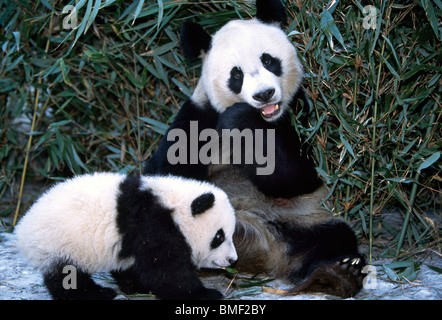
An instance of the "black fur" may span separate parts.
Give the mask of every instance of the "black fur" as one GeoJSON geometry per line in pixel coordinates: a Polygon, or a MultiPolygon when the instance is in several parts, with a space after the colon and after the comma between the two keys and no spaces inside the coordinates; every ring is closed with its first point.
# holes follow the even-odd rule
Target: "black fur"
{"type": "Polygon", "coordinates": [[[277,0],[257,0],[256,3],[257,12],[256,13],[256,18],[260,20],[261,22],[270,24],[273,23],[278,23],[282,25],[286,24],[287,20],[285,9],[281,1],[277,0]]]}
{"type": "Polygon", "coordinates": [[[363,256],[358,253],[358,247],[356,238],[349,225],[342,221],[338,220],[331,220],[306,228],[300,227],[296,225],[278,221],[268,221],[270,227],[274,228],[274,233],[283,241],[287,243],[288,247],[287,254],[294,257],[302,256],[303,258],[300,268],[293,270],[288,277],[296,286],[289,292],[293,294],[301,292],[322,292],[334,295],[338,295],[345,298],[352,297],[360,291],[362,287],[363,277],[362,269],[365,265],[365,260],[363,256]]]}
{"type": "Polygon", "coordinates": [[[191,212],[193,216],[203,213],[213,207],[215,200],[213,193],[205,193],[193,200],[191,204],[191,212]]]}
{"type": "MultiPolygon", "coordinates": [[[[275,129],[275,169],[273,173],[269,175],[256,175],[256,168],[260,166],[256,163],[246,165],[244,157],[240,164],[235,165],[251,180],[260,191],[269,196],[276,197],[288,198],[304,194],[311,193],[321,186],[321,181],[316,172],[313,158],[307,146],[303,144],[297,134],[295,129],[291,124],[289,113],[285,112],[276,122],[267,122],[262,117],[259,110],[245,103],[238,103],[229,108],[220,115],[217,126],[217,130],[238,128],[241,131],[245,129],[251,129],[254,134],[254,129],[264,129],[263,150],[267,151],[267,135],[266,130],[271,129],[275,129]]],[[[248,147],[255,147],[253,146],[248,146],[243,142],[241,146],[241,151],[248,147]]]]}
{"type": "MultiPolygon", "coordinates": [[[[276,121],[270,122],[265,121],[258,110],[244,103],[235,104],[219,115],[212,106],[208,105],[203,109],[197,108],[190,99],[181,108],[176,119],[169,129],[180,128],[188,132],[190,120],[198,120],[199,132],[206,128],[249,130],[260,129],[275,129],[275,171],[269,175],[256,175],[257,163],[245,164],[246,144],[242,143],[242,155],[241,164],[234,164],[266,196],[281,198],[290,198],[316,191],[322,184],[317,174],[310,147],[298,135],[296,130],[292,125],[289,110],[282,110],[283,114],[276,121]]],[[[268,228],[272,229],[278,240],[286,244],[288,248],[288,254],[296,260],[302,260],[301,266],[296,268],[288,275],[289,279],[297,285],[290,293],[313,291],[340,295],[344,297],[355,295],[362,287],[361,269],[365,262],[358,252],[356,236],[345,222],[331,219],[308,227],[301,227],[296,222],[268,221],[268,228]]],[[[166,154],[172,143],[163,138],[157,151],[147,163],[145,173],[169,173],[209,181],[209,166],[200,164],[194,165],[183,164],[174,166],[168,164],[166,154]]],[[[257,0],[257,19],[264,23],[284,25],[287,19],[282,2],[277,0],[257,0]]],[[[289,103],[289,107],[304,127],[308,127],[309,106],[304,90],[300,89],[289,103]]],[[[268,55],[262,54],[261,61],[265,67],[276,75],[283,75],[281,62],[268,55]]],[[[211,48],[207,36],[199,36],[203,41],[190,39],[183,47],[196,46],[192,49],[184,49],[194,57],[200,54],[202,42],[211,48]]],[[[240,72],[233,68],[228,85],[234,94],[241,92],[242,80],[240,72]]],[[[182,36],[182,42],[188,41],[182,36]]],[[[264,144],[263,151],[268,148],[264,144]]],[[[266,135],[263,142],[267,142],[266,135]]]]}
{"type": "Polygon", "coordinates": [[[232,67],[230,74],[230,77],[228,81],[228,86],[231,91],[236,94],[238,94],[241,92],[243,83],[243,73],[240,68],[236,67],[232,67]]]}
{"type": "MultiPolygon", "coordinates": [[[[118,257],[122,259],[134,257],[135,262],[132,267],[124,271],[113,271],[112,274],[122,290],[127,293],[141,292],[152,293],[163,299],[217,299],[222,298],[222,294],[216,290],[205,288],[197,275],[191,259],[191,250],[184,237],[174,222],[171,215],[171,209],[163,207],[150,190],[140,190],[140,176],[126,178],[119,186],[120,191],[117,201],[117,226],[122,238],[122,247],[118,257]]],[[[118,294],[112,289],[102,287],[94,282],[88,273],[82,271],[80,267],[65,261],[57,264],[49,271],[44,274],[44,282],[53,298],[65,300],[112,299],[118,294]],[[68,275],[62,272],[65,265],[73,265],[76,269],[76,289],[64,289],[63,282],[68,275]]]]}
{"type": "MultiPolygon", "coordinates": [[[[161,141],[157,150],[147,162],[144,169],[144,174],[170,174],[204,181],[208,179],[209,169],[209,165],[201,163],[199,158],[197,164],[191,164],[190,159],[190,143],[192,142],[190,138],[190,121],[198,121],[198,135],[203,129],[210,128],[215,128],[218,120],[218,112],[212,106],[208,105],[204,108],[198,108],[190,99],[183,104],[170,127],[161,141]],[[181,129],[185,131],[188,138],[187,145],[187,164],[170,164],[167,158],[167,151],[176,141],[167,141],[167,136],[171,129],[181,129]]],[[[198,143],[198,150],[207,142],[202,141],[198,143]]]]}
{"type": "Polygon", "coordinates": [[[302,88],[297,91],[297,92],[290,102],[289,106],[298,120],[304,128],[308,128],[309,127],[308,120],[312,113],[312,111],[309,106],[308,100],[306,94],[306,93],[302,88]]]}
{"type": "Polygon", "coordinates": [[[292,281],[296,283],[308,277],[315,269],[321,265],[332,261],[336,261],[346,257],[360,257],[355,254],[357,251],[357,242],[353,232],[347,224],[339,220],[332,220],[310,227],[302,227],[285,222],[277,221],[268,221],[269,226],[273,227],[280,239],[288,244],[288,250],[287,254],[291,256],[304,256],[303,262],[301,268],[289,276],[292,281]]]}
{"type": "Polygon", "coordinates": [[[211,36],[207,33],[204,30],[201,26],[195,23],[191,22],[184,22],[180,32],[180,41],[182,49],[186,58],[192,60],[196,59],[201,55],[202,51],[206,53],[209,51],[211,42],[211,36]]]}
{"type": "Polygon", "coordinates": [[[223,229],[219,229],[216,234],[211,243],[211,248],[214,249],[220,246],[225,240],[225,234],[223,229]]]}
{"type": "Polygon", "coordinates": [[[279,77],[283,74],[281,60],[266,53],[263,53],[261,57],[261,61],[266,69],[275,74],[275,75],[279,77]]]}
{"type": "MultiPolygon", "coordinates": [[[[133,277],[139,282],[139,287],[143,288],[146,292],[150,291],[159,297],[165,299],[218,299],[223,296],[218,291],[204,287],[197,275],[191,260],[191,250],[184,237],[172,219],[170,209],[164,208],[150,190],[140,190],[140,177],[130,177],[122,182],[120,188],[121,192],[117,201],[118,213],[117,224],[123,239],[120,258],[135,257],[135,264],[132,270],[133,277]]],[[[114,272],[117,281],[123,280],[122,286],[129,287],[128,278],[120,277],[118,272],[114,272]]]]}
{"type": "MultiPolygon", "coordinates": [[[[44,283],[51,295],[53,299],[58,300],[109,300],[114,298],[117,294],[112,288],[104,288],[97,284],[91,279],[90,274],[84,272],[79,268],[67,261],[63,261],[58,263],[51,268],[53,270],[43,273],[44,283]],[[67,277],[75,277],[76,285],[75,289],[71,287],[67,288],[64,288],[63,284],[67,277]],[[75,267],[75,271],[71,271],[67,273],[63,273],[63,270],[67,265],[75,267]],[[75,272],[75,275],[70,273],[75,272]]],[[[69,286],[74,284],[70,283],[69,286]]]]}

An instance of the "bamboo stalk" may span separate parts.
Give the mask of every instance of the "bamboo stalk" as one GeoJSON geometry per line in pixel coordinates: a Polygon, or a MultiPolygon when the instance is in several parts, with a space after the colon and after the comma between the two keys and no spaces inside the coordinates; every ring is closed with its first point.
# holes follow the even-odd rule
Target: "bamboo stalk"
{"type": "MultiPolygon", "coordinates": [[[[372,143],[371,168],[370,191],[369,221],[369,264],[372,264],[373,235],[374,195],[375,192],[374,187],[375,178],[374,180],[376,160],[374,156],[373,157],[376,146],[376,137],[377,115],[378,110],[379,90],[382,66],[384,64],[380,58],[378,72],[376,81],[375,98],[374,109],[373,122],[372,143]]],[[[386,18],[387,20],[385,28],[388,32],[389,18],[391,11],[391,6],[389,6],[386,13],[386,18]]],[[[384,38],[381,49],[380,56],[384,55],[386,41],[384,36],[384,38]]]]}
{"type": "MultiPolygon", "coordinates": [[[[21,182],[19,192],[19,196],[13,221],[12,225],[15,226],[17,222],[19,212],[21,204],[22,197],[23,195],[23,191],[25,180],[30,153],[30,151],[32,144],[32,140],[33,136],[34,135],[30,134],[26,148],[26,152],[24,164],[21,178],[21,182]]],[[[31,132],[35,131],[34,130],[37,115],[37,111],[40,93],[40,88],[38,88],[36,94],[33,117],[31,127],[31,132]]],[[[41,84],[41,77],[37,83],[41,84]]]]}
{"type": "MultiPolygon", "coordinates": [[[[410,203],[408,208],[406,214],[402,227],[396,250],[396,255],[398,256],[404,240],[411,216],[412,210],[413,212],[414,203],[417,191],[418,182],[419,176],[419,172],[416,171],[412,188],[410,195],[409,203],[410,203]]],[[[426,133],[426,137],[429,137],[435,121],[436,113],[435,111],[438,107],[437,101],[435,101],[433,111],[430,117],[429,124],[426,133]]],[[[423,141],[422,148],[425,148],[427,144],[429,139],[423,141]]]]}
{"type": "MultiPolygon", "coordinates": [[[[30,152],[32,145],[33,136],[31,133],[29,136],[28,142],[26,146],[26,152],[24,164],[22,173],[18,200],[12,225],[13,227],[16,225],[23,195],[24,186],[30,154],[30,152]]],[[[36,92],[36,96],[34,104],[34,108],[33,115],[30,132],[32,133],[34,130],[37,117],[38,106],[41,88],[39,86],[36,92]]],[[[46,44],[45,53],[48,53],[50,42],[50,35],[52,28],[52,24],[53,20],[51,17],[50,21],[48,38],[46,44]]],[[[40,72],[38,83],[40,85],[42,82],[42,77],[40,72]]]]}

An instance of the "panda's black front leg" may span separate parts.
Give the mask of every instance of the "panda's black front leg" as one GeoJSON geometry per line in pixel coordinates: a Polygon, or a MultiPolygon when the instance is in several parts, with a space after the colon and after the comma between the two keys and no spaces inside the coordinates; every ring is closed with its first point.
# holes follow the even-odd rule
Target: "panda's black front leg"
{"type": "Polygon", "coordinates": [[[167,259],[168,262],[159,257],[152,257],[151,263],[143,263],[147,260],[137,262],[137,271],[142,288],[147,288],[159,298],[167,300],[186,300],[190,299],[201,300],[215,300],[220,299],[224,296],[217,290],[206,288],[198,277],[193,267],[188,263],[182,264],[177,262],[181,259],[167,259]]]}
{"type": "Polygon", "coordinates": [[[149,293],[149,289],[142,286],[139,276],[135,267],[132,267],[123,271],[115,271],[111,272],[112,276],[117,283],[120,289],[126,294],[145,293],[149,293]]]}
{"type": "Polygon", "coordinates": [[[291,123],[289,112],[287,111],[278,119],[274,122],[269,122],[263,119],[259,110],[245,103],[239,103],[230,107],[219,116],[217,128],[224,140],[223,130],[230,130],[231,141],[239,140],[233,135],[240,133],[242,141],[240,145],[234,145],[230,151],[231,163],[235,157],[235,152],[241,152],[241,164],[232,163],[243,172],[247,178],[251,180],[258,189],[266,195],[277,198],[289,198],[299,195],[313,192],[320,186],[321,182],[316,172],[314,162],[307,147],[301,141],[291,123]],[[252,143],[247,142],[244,137],[252,133],[252,143]],[[246,158],[251,155],[254,160],[250,163],[246,158]],[[260,164],[258,160],[264,158],[265,162],[260,164]],[[263,166],[266,170],[262,170],[263,166]]]}
{"type": "Polygon", "coordinates": [[[185,299],[210,299],[208,300],[220,299],[223,297],[221,293],[213,289],[205,288],[201,281],[198,277],[194,266],[191,261],[191,252],[186,242],[179,235],[170,232],[162,234],[155,239],[150,239],[150,241],[138,241],[136,247],[134,254],[135,260],[134,269],[139,280],[139,287],[151,292],[159,298],[168,300],[185,299]]]}
{"type": "Polygon", "coordinates": [[[54,300],[110,300],[116,297],[117,293],[113,289],[100,286],[93,281],[88,273],[81,271],[81,269],[67,263],[59,263],[51,267],[51,271],[45,272],[43,275],[45,285],[54,300]],[[67,265],[69,268],[65,268],[67,265]]]}

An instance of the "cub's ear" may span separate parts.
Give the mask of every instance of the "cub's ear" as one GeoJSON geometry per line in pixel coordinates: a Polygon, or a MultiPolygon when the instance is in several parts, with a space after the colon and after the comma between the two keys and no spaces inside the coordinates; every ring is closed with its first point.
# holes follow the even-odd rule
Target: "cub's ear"
{"type": "Polygon", "coordinates": [[[256,7],[257,11],[256,16],[257,19],[264,23],[270,24],[279,23],[281,26],[287,23],[287,18],[284,6],[280,0],[256,0],[256,7]]]}
{"type": "Polygon", "coordinates": [[[180,41],[182,49],[187,59],[193,60],[203,56],[207,53],[210,48],[212,37],[199,25],[195,23],[191,22],[186,22],[181,26],[180,37],[180,41]]]}
{"type": "Polygon", "coordinates": [[[214,194],[209,192],[201,195],[195,199],[193,201],[191,205],[191,212],[193,216],[195,216],[204,212],[208,210],[213,207],[215,200],[214,194]]]}

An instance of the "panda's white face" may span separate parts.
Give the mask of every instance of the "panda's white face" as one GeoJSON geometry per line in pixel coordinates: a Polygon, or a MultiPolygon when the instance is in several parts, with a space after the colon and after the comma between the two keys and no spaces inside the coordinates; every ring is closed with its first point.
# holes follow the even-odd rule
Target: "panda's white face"
{"type": "Polygon", "coordinates": [[[203,58],[202,75],[200,81],[193,97],[194,101],[198,103],[208,99],[215,108],[221,112],[232,105],[239,102],[245,102],[260,110],[264,119],[268,121],[276,120],[287,107],[289,102],[298,89],[302,78],[302,68],[294,47],[288,40],[282,29],[275,25],[263,23],[256,19],[243,21],[239,20],[231,21],[222,28],[213,36],[210,48],[203,58]]]}
{"type": "MultiPolygon", "coordinates": [[[[196,268],[221,268],[229,266],[237,260],[237,254],[233,242],[233,236],[236,221],[235,212],[225,192],[211,184],[194,180],[180,179],[170,176],[169,177],[155,178],[153,190],[163,202],[164,206],[172,209],[172,216],[175,223],[179,228],[192,251],[192,261],[196,268]]],[[[147,181],[151,178],[143,178],[147,181]]]]}
{"type": "Polygon", "coordinates": [[[191,204],[192,219],[187,223],[179,225],[192,250],[192,258],[193,262],[197,268],[221,268],[228,267],[237,260],[237,254],[233,242],[233,235],[235,228],[235,213],[225,193],[220,190],[213,190],[208,193],[204,193],[193,200],[191,204]],[[195,209],[195,203],[200,209],[195,209]],[[201,210],[195,214],[195,210],[201,210]]]}

